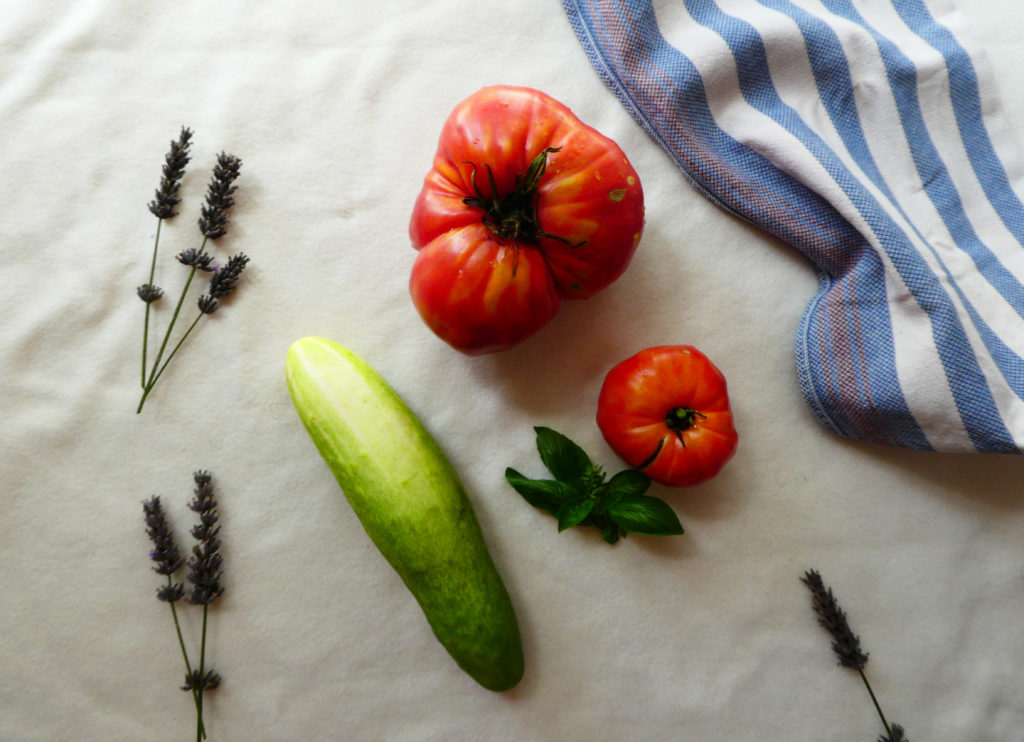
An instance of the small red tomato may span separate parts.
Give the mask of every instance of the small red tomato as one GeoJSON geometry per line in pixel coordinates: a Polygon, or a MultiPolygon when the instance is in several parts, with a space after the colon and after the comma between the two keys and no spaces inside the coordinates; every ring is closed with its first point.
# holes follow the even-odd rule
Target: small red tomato
{"type": "Polygon", "coordinates": [[[414,206],[409,229],[413,247],[418,250],[409,285],[413,302],[426,324],[441,338],[460,351],[473,355],[509,348],[536,332],[554,316],[562,299],[585,299],[615,281],[625,270],[635,252],[643,227],[643,196],[640,180],[619,146],[578,119],[567,107],[542,92],[522,87],[494,86],[482,89],[458,105],[444,124],[433,163],[414,206]]]}
{"type": "Polygon", "coordinates": [[[735,452],[738,436],[733,424],[725,378],[718,368],[702,353],[691,345],[649,347],[612,368],[605,378],[598,401],[597,423],[610,447],[631,466],[640,470],[656,482],[671,486],[690,486],[706,481],[718,473],[735,452]]]}

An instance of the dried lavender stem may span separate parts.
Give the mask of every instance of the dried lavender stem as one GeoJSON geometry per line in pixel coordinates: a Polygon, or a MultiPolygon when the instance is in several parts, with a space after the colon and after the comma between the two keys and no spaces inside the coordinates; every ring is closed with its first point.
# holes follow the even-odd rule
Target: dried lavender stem
{"type": "Polygon", "coordinates": [[[197,691],[197,733],[196,740],[199,742],[205,734],[203,722],[203,698],[205,690],[205,655],[207,632],[208,603],[203,605],[203,615],[201,641],[199,675],[199,687],[197,691]]]}
{"type": "MultiPolygon", "coordinates": [[[[148,333],[151,302],[146,302],[144,332],[142,353],[141,384],[142,388],[145,389],[146,383],[147,352],[148,346],[148,333]]],[[[152,287],[155,276],[155,268],[161,229],[162,225],[163,219],[158,219],[158,221],[151,262],[151,267],[148,281],[148,285],[152,287]]]]}
{"type": "MultiPolygon", "coordinates": [[[[178,350],[183,344],[189,335],[205,314],[201,311],[180,339],[157,372],[150,383],[150,389],[154,386],[178,350]]],[[[148,390],[143,397],[148,396],[148,390]]],[[[140,408],[141,411],[141,403],[140,408]]]]}
{"type": "Polygon", "coordinates": [[[185,168],[190,159],[188,153],[193,130],[183,126],[177,140],[171,142],[170,151],[165,155],[161,181],[153,201],[148,204],[148,209],[159,220],[155,237],[148,283],[139,289],[139,295],[146,303],[141,370],[141,384],[144,390],[146,386],[146,375],[150,310],[150,303],[160,297],[161,291],[153,286],[162,221],[174,217],[177,213],[176,208],[180,202],[179,191],[185,168]]]}
{"type": "MultiPolygon", "coordinates": [[[[185,645],[174,601],[168,601],[169,603],[176,630],[177,637],[179,642],[187,672],[191,675],[192,671],[190,662],[185,645]]],[[[168,585],[172,584],[171,575],[167,576],[168,585]]]]}
{"type": "MultiPolygon", "coordinates": [[[[818,618],[819,624],[829,632],[833,639],[832,648],[841,666],[858,671],[879,716],[888,737],[892,737],[892,730],[883,712],[864,670],[868,660],[868,655],[862,651],[859,637],[851,630],[847,617],[830,589],[826,586],[817,570],[808,570],[801,579],[810,591],[812,596],[812,607],[818,618]]],[[[896,726],[902,733],[902,728],[896,726]]]]}
{"type": "Polygon", "coordinates": [[[878,714],[885,729],[887,736],[891,736],[892,732],[884,714],[863,669],[859,669],[858,671],[875,707],[878,714]]]}
{"type": "Polygon", "coordinates": [[[193,548],[193,557],[189,561],[190,573],[188,579],[195,587],[186,595],[183,584],[173,582],[173,575],[185,564],[164,514],[159,496],[155,495],[143,502],[146,530],[152,544],[150,559],[155,562],[154,571],[166,576],[167,584],[156,591],[158,600],[169,602],[179,647],[186,669],[186,681],[182,689],[191,691],[196,713],[196,742],[202,742],[207,736],[204,720],[204,693],[219,686],[221,677],[213,672],[206,672],[206,649],[208,633],[208,604],[225,592],[219,582],[222,564],[217,536],[219,532],[217,506],[209,472],[200,470],[192,474],[196,484],[195,497],[188,507],[199,515],[199,523],[190,531],[198,543],[193,548]],[[194,669],[187,650],[175,602],[183,598],[190,604],[203,604],[202,629],[198,668],[194,669]]]}
{"type": "MultiPolygon", "coordinates": [[[[149,379],[143,387],[143,393],[137,410],[137,414],[141,413],[145,402],[155,383],[158,371],[162,371],[160,364],[170,338],[171,334],[179,315],[189,288],[197,270],[197,266],[193,265],[181,293],[153,366],[149,379]]],[[[204,252],[209,238],[205,238],[200,248],[200,253],[204,252]]]]}
{"type": "Polygon", "coordinates": [[[153,372],[151,373],[149,382],[147,382],[147,386],[151,386],[154,375],[162,357],[179,314],[189,287],[195,275],[197,268],[193,266],[186,281],[173,314],[156,359],[153,366],[153,372]]]}
{"type": "MultiPolygon", "coordinates": [[[[177,637],[182,654],[185,666],[189,677],[192,677],[192,667],[188,655],[184,641],[179,619],[174,601],[168,601],[169,603],[176,631],[177,637]]],[[[192,691],[193,699],[197,712],[200,716],[200,725],[202,725],[201,718],[201,696],[197,690],[193,687],[192,691]]],[[[168,574],[167,579],[168,586],[172,585],[172,578],[168,574]]],[[[205,730],[203,730],[203,737],[205,737],[205,730]]]]}

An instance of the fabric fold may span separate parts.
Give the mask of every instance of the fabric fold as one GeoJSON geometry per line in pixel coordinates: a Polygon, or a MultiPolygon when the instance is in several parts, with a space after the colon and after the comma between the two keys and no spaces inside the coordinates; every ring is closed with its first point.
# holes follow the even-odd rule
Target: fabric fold
{"type": "Polygon", "coordinates": [[[918,0],[856,2],[849,0],[676,0],[562,0],[570,21],[594,68],[643,128],[667,151],[698,190],[721,207],[795,246],[818,272],[819,288],[802,317],[795,344],[797,374],[806,400],[820,423],[840,435],[887,445],[942,451],[1020,452],[1024,437],[1024,191],[1011,173],[1021,173],[1012,142],[993,142],[990,131],[1005,131],[997,99],[972,56],[943,21],[955,10],[918,0]]]}

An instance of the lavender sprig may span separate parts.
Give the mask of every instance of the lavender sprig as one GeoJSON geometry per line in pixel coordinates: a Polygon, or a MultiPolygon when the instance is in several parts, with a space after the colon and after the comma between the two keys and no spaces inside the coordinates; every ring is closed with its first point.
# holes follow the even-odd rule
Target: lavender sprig
{"type": "MultiPolygon", "coordinates": [[[[194,276],[196,270],[212,270],[213,274],[210,283],[209,293],[201,295],[197,302],[198,313],[190,325],[182,335],[162,366],[157,371],[154,365],[155,372],[149,384],[150,391],[154,386],[166,367],[199,323],[203,316],[214,313],[221,305],[216,297],[225,296],[233,291],[249,259],[243,252],[231,257],[223,267],[205,268],[203,260],[197,259],[189,280],[194,276]]],[[[149,392],[145,390],[137,412],[141,412],[142,407],[149,392]]],[[[180,301],[175,313],[175,319],[181,307],[180,301]]],[[[209,253],[203,255],[209,258],[209,253]]]]}
{"type": "MultiPolygon", "coordinates": [[[[242,162],[238,157],[221,152],[218,156],[198,223],[203,239],[201,245],[178,253],[176,259],[190,270],[155,359],[147,370],[148,335],[150,305],[163,296],[163,290],[153,284],[156,253],[155,247],[149,282],[137,289],[138,296],[147,304],[141,381],[142,393],[136,413],[141,413],[146,400],[166,368],[203,317],[214,312],[219,306],[218,298],[232,292],[250,258],[241,253],[230,258],[223,267],[217,267],[211,254],[206,251],[209,242],[227,234],[228,212],[234,204],[235,182],[239,176],[242,162]],[[188,292],[197,271],[212,272],[210,289],[198,300],[198,314],[165,358],[165,354],[188,292]]],[[[150,210],[158,216],[157,243],[159,239],[161,221],[176,214],[176,207],[181,202],[178,194],[192,132],[184,128],[178,142],[172,142],[171,152],[167,154],[163,179],[155,201],[150,204],[150,210]]]]}
{"type": "Polygon", "coordinates": [[[239,279],[249,260],[243,252],[228,259],[223,267],[216,270],[210,281],[209,294],[215,298],[223,297],[233,292],[239,279]]]}
{"type": "Polygon", "coordinates": [[[196,471],[194,475],[194,498],[189,504],[189,508],[198,515],[198,523],[191,530],[192,535],[198,542],[193,548],[193,555],[189,561],[189,580],[193,586],[186,599],[190,604],[203,606],[202,632],[199,666],[193,675],[187,678],[186,687],[198,692],[198,722],[200,730],[202,723],[203,693],[219,686],[221,679],[219,675],[207,670],[205,665],[208,611],[211,603],[225,591],[220,582],[223,562],[220,550],[218,515],[211,476],[208,471],[196,471]]]}
{"type": "Polygon", "coordinates": [[[162,169],[162,177],[158,188],[155,193],[155,200],[149,203],[148,207],[158,220],[152,255],[148,282],[137,288],[138,297],[146,304],[141,369],[141,383],[144,389],[146,382],[146,375],[150,310],[150,305],[163,296],[163,290],[154,284],[156,260],[163,220],[176,216],[176,209],[180,201],[179,192],[186,166],[190,159],[189,150],[191,144],[192,130],[186,127],[182,127],[177,141],[172,141],[162,169]]]}
{"type": "Polygon", "coordinates": [[[218,157],[208,189],[206,203],[202,208],[198,223],[201,233],[208,239],[215,240],[226,234],[228,217],[227,212],[234,204],[233,195],[236,189],[233,184],[239,174],[242,162],[238,157],[221,152],[218,157]]]}
{"type": "Polygon", "coordinates": [[[829,632],[832,638],[832,648],[840,666],[856,670],[859,674],[867,690],[884,727],[886,734],[879,738],[879,742],[909,742],[904,736],[904,729],[898,724],[889,725],[865,673],[865,669],[868,659],[868,654],[862,651],[859,637],[851,629],[846,615],[833,595],[832,590],[825,585],[819,572],[812,570],[807,571],[800,579],[811,592],[813,609],[818,618],[818,623],[829,632]]]}
{"type": "Polygon", "coordinates": [[[171,142],[171,147],[165,158],[160,185],[155,194],[155,200],[149,203],[148,208],[158,219],[166,219],[177,215],[176,209],[180,201],[178,194],[186,166],[190,159],[188,152],[193,132],[190,128],[182,127],[178,140],[171,142]]]}
{"type": "Polygon", "coordinates": [[[801,579],[811,592],[813,609],[817,615],[819,624],[829,632],[833,638],[832,648],[838,659],[839,665],[860,671],[864,669],[868,660],[868,655],[862,652],[859,637],[852,632],[845,613],[841,609],[830,588],[825,586],[819,572],[810,569],[801,579]]]}
{"type": "Polygon", "coordinates": [[[184,584],[172,582],[172,575],[186,564],[174,540],[159,499],[156,495],[143,503],[147,532],[153,545],[150,556],[156,565],[153,570],[167,577],[167,584],[156,592],[159,599],[170,603],[176,631],[186,670],[183,690],[192,693],[197,715],[196,730],[197,742],[206,736],[203,713],[204,694],[220,686],[221,676],[206,666],[207,629],[209,605],[225,592],[221,582],[223,571],[223,558],[220,551],[220,530],[218,506],[214,493],[211,474],[206,470],[193,472],[195,498],[187,505],[198,517],[198,521],[190,531],[196,541],[187,564],[189,569],[188,580],[192,587],[186,592],[184,584]],[[175,604],[184,598],[186,603],[203,606],[202,628],[198,667],[191,664],[182,633],[175,604]]]}
{"type": "Polygon", "coordinates": [[[190,604],[207,606],[223,593],[223,588],[220,583],[222,562],[222,557],[219,551],[220,547],[217,505],[212,484],[212,478],[208,471],[198,471],[193,475],[196,486],[194,492],[195,496],[188,506],[198,517],[198,523],[192,528],[191,533],[198,543],[193,547],[192,556],[188,563],[190,571],[188,578],[193,587],[187,599],[190,604]]]}
{"type": "Polygon", "coordinates": [[[154,496],[143,502],[144,514],[148,535],[153,544],[153,548],[150,552],[150,558],[157,565],[152,568],[160,575],[171,576],[184,565],[185,561],[182,557],[175,541],[161,504],[159,496],[154,496]]]}
{"type": "MultiPolygon", "coordinates": [[[[185,644],[175,603],[185,597],[185,589],[183,583],[173,581],[173,575],[185,564],[166,519],[159,496],[154,496],[143,502],[143,507],[147,533],[153,545],[149,558],[157,564],[153,568],[157,573],[166,576],[166,584],[157,589],[157,599],[169,604],[181,653],[185,664],[187,678],[194,674],[185,644]]],[[[197,715],[201,715],[201,699],[198,691],[193,691],[193,702],[197,711],[197,715]]]]}
{"type": "Polygon", "coordinates": [[[201,296],[198,302],[198,308],[202,314],[212,314],[219,306],[219,298],[226,296],[234,291],[237,283],[249,261],[248,257],[243,252],[231,257],[225,265],[217,269],[211,278],[208,293],[201,296]]]}

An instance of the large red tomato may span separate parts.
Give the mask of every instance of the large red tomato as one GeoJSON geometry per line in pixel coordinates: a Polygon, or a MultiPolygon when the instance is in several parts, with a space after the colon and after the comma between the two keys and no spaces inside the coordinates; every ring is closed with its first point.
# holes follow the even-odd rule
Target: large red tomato
{"type": "Polygon", "coordinates": [[[725,378],[718,368],[702,353],[691,345],[649,347],[612,368],[605,378],[598,400],[597,423],[610,447],[629,464],[647,474],[652,480],[671,486],[688,486],[698,484],[716,475],[736,451],[738,437],[733,422],[725,378]]]}
{"type": "Polygon", "coordinates": [[[414,207],[410,227],[411,241],[418,252],[409,285],[415,306],[430,329],[458,350],[473,355],[508,348],[533,334],[554,316],[562,298],[586,298],[606,287],[624,272],[636,249],[643,227],[643,196],[640,180],[620,148],[611,140],[580,121],[567,107],[538,90],[496,85],[482,89],[458,105],[444,124],[435,158],[414,207]]]}

